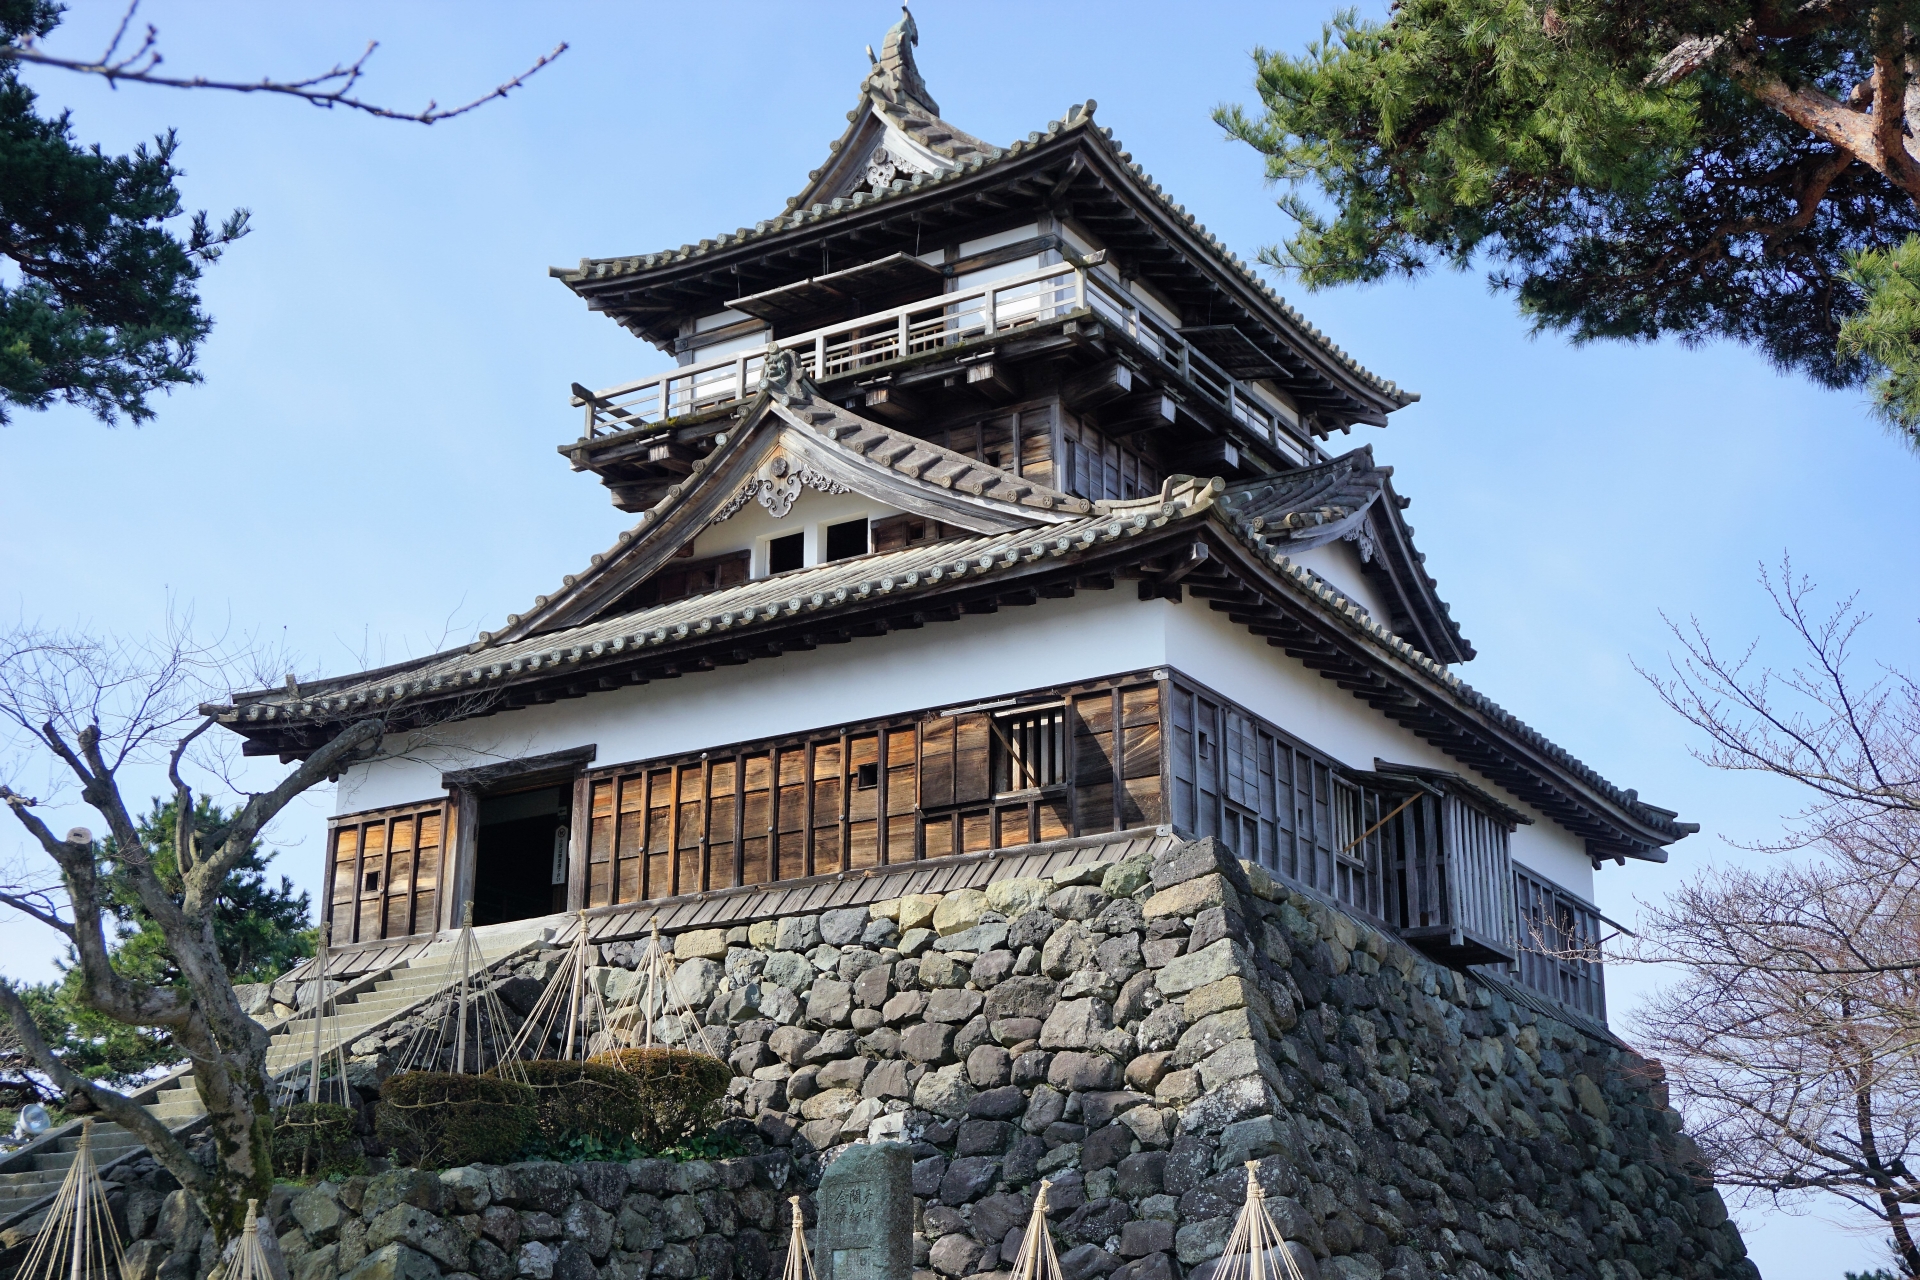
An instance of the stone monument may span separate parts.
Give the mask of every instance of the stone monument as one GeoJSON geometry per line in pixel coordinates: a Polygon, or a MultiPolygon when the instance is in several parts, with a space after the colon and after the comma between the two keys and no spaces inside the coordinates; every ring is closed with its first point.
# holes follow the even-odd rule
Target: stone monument
{"type": "Polygon", "coordinates": [[[817,1215],[814,1254],[820,1280],[908,1280],[913,1270],[913,1226],[912,1161],[906,1146],[894,1143],[852,1145],[826,1168],[816,1195],[817,1215]]]}

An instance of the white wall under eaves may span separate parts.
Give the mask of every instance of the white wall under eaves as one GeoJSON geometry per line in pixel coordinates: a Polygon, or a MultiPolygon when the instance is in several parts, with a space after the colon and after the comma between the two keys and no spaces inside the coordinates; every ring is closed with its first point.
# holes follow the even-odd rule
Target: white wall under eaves
{"type": "Polygon", "coordinates": [[[339,783],[336,812],[349,813],[430,799],[441,794],[440,772],[597,743],[599,765],[645,760],[940,706],[980,701],[1017,691],[1171,666],[1354,768],[1371,769],[1376,758],[1461,772],[1537,821],[1514,832],[1514,859],[1590,901],[1593,875],[1580,838],[1199,601],[1142,603],[1126,586],[890,634],[462,722],[419,736],[402,757],[353,767],[339,783]]]}

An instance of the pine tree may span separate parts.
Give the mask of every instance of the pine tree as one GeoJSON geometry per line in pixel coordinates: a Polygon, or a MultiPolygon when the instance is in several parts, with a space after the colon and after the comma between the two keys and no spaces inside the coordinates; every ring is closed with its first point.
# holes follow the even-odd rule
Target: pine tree
{"type": "Polygon", "coordinates": [[[1261,113],[1223,106],[1215,119],[1266,156],[1268,177],[1289,186],[1280,205],[1298,224],[1291,238],[1261,255],[1314,288],[1481,263],[1539,329],[1565,332],[1575,340],[1732,339],[1755,347],[1776,365],[1838,388],[1876,379],[1876,409],[1912,442],[1920,443],[1920,395],[1912,388],[1920,353],[1912,300],[1881,298],[1904,277],[1884,260],[1920,231],[1920,156],[1910,138],[1908,79],[1920,71],[1920,5],[1911,0],[1859,5],[1787,5],[1762,0],[1403,0],[1384,24],[1342,12],[1301,56],[1255,50],[1261,113]]]}
{"type": "Polygon", "coordinates": [[[9,421],[9,408],[43,409],[60,400],[84,407],[104,422],[151,419],[150,394],[200,380],[194,365],[199,345],[212,327],[195,289],[203,268],[246,231],[247,213],[238,210],[216,230],[203,213],[193,215],[179,234],[169,227],[183,216],[174,158],[178,142],[171,130],[119,157],[75,142],[68,115],[40,116],[35,93],[21,82],[11,47],[47,35],[59,22],[63,7],[51,0],[0,0],[0,245],[0,257],[11,270],[0,274],[0,425],[9,421]]]}

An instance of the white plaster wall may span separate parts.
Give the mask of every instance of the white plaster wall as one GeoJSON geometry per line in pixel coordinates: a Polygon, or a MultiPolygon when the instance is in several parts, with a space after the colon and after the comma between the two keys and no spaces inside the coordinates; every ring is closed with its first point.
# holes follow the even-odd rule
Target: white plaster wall
{"type": "Polygon", "coordinates": [[[702,531],[693,541],[693,556],[698,558],[752,548],[754,577],[765,576],[767,558],[765,550],[767,540],[800,531],[807,533],[807,564],[817,564],[824,550],[824,527],[863,516],[875,520],[898,513],[899,509],[857,493],[827,494],[804,487],[785,517],[776,519],[758,502],[750,501],[731,517],[702,531]]]}
{"type": "Polygon", "coordinates": [[[446,727],[399,758],[353,767],[338,785],[337,812],[347,813],[428,799],[441,793],[440,772],[597,743],[600,765],[667,756],[936,706],[985,700],[1012,692],[1170,665],[1353,768],[1372,769],[1375,758],[1459,771],[1537,821],[1514,832],[1511,849],[1518,862],[1591,901],[1593,872],[1580,840],[1508,793],[1201,603],[1142,602],[1124,590],[1093,592],[923,628],[524,709],[446,727]]]}
{"type": "Polygon", "coordinates": [[[338,785],[337,812],[346,813],[432,798],[441,793],[440,772],[597,743],[599,764],[634,761],[894,714],[922,707],[985,700],[1020,688],[1048,686],[1156,666],[1163,657],[1163,633],[1130,591],[1093,592],[891,634],[555,703],[448,726],[398,759],[353,767],[338,785]]]}
{"type": "Polygon", "coordinates": [[[1286,553],[1294,562],[1315,572],[1368,611],[1382,626],[1390,626],[1391,613],[1385,598],[1366,574],[1355,543],[1344,540],[1338,541],[1310,550],[1286,553]]]}

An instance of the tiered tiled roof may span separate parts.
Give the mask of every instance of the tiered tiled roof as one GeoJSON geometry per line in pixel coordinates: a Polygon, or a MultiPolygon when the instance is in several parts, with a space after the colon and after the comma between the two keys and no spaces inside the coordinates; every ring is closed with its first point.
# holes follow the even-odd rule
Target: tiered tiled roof
{"type": "Polygon", "coordinates": [[[1318,631],[1323,654],[1312,665],[1369,698],[1368,688],[1390,686],[1399,691],[1375,704],[1450,752],[1469,751],[1479,769],[1522,798],[1597,842],[1648,857],[1664,857],[1657,848],[1697,828],[1613,784],[1374,619],[1366,609],[1270,544],[1268,529],[1280,514],[1242,515],[1223,481],[1178,477],[1156,497],[1111,505],[1064,523],[947,541],[828,563],[556,631],[438,655],[382,671],[310,685],[298,693],[267,690],[213,710],[223,723],[248,736],[314,727],[370,715],[401,719],[435,706],[470,705],[478,715],[499,708],[494,699],[521,685],[592,685],[612,673],[718,645],[750,657],[770,636],[807,627],[831,628],[836,617],[921,609],[976,588],[1013,589],[1051,574],[1085,573],[1091,561],[1109,567],[1141,563],[1211,528],[1226,536],[1286,609],[1318,631]]]}
{"type": "Polygon", "coordinates": [[[619,579],[623,588],[662,563],[712,518],[717,507],[734,497],[769,450],[781,446],[834,479],[873,493],[876,472],[899,478],[893,492],[878,491],[898,506],[911,507],[919,490],[943,522],[982,532],[1062,521],[1093,512],[1095,504],[1007,472],[865,418],[833,403],[803,379],[791,378],[776,389],[764,389],[740,411],[740,423],[714,452],[694,462],[688,478],[673,486],[580,575],[567,575],[558,591],[537,598],[528,613],[510,615],[500,632],[482,632],[473,650],[581,620],[584,612],[609,603],[604,581],[619,579]]]}

